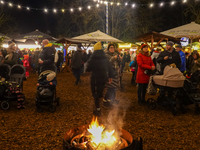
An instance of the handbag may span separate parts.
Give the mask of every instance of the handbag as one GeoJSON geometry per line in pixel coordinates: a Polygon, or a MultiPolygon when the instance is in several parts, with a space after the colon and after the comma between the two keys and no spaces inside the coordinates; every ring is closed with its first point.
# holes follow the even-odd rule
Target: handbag
{"type": "Polygon", "coordinates": [[[149,82],[147,90],[147,93],[150,95],[155,95],[157,93],[157,89],[153,81],[153,76],[151,76],[149,82]]]}

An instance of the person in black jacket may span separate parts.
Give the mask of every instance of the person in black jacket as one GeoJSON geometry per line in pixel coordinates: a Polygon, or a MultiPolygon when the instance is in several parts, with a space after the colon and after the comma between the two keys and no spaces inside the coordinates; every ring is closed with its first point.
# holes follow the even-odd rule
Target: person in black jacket
{"type": "Polygon", "coordinates": [[[111,65],[110,65],[105,53],[103,50],[101,41],[99,42],[94,45],[94,52],[92,56],[90,58],[87,65],[87,70],[85,71],[92,72],[91,79],[91,86],[92,94],[94,98],[96,108],[95,109],[93,113],[95,114],[93,115],[100,116],[101,114],[99,100],[102,96],[103,98],[103,91],[106,83],[109,77],[109,80],[111,83],[112,79],[110,78],[114,77],[112,75],[111,65]]]}
{"type": "Polygon", "coordinates": [[[160,53],[157,59],[157,62],[161,64],[161,72],[163,75],[164,68],[168,65],[170,65],[174,63],[179,70],[181,67],[181,58],[179,54],[173,47],[174,43],[171,41],[169,41],[166,45],[166,50],[160,53]]]}
{"type": "Polygon", "coordinates": [[[50,43],[48,43],[50,42],[46,39],[42,41],[43,48],[39,56],[39,65],[40,67],[45,66],[49,66],[54,65],[55,51],[55,50],[52,44],[50,43]]]}
{"type": "Polygon", "coordinates": [[[81,70],[84,62],[83,58],[82,47],[81,49],[82,45],[80,44],[78,44],[77,49],[76,53],[75,51],[73,58],[72,56],[71,68],[72,67],[73,74],[76,79],[75,85],[78,85],[79,81],[80,83],[81,70]]]}

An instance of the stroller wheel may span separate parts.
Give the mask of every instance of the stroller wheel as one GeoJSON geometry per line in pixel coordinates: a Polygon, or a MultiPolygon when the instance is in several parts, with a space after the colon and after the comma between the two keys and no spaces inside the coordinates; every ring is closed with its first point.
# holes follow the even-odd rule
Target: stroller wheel
{"type": "Polygon", "coordinates": [[[148,106],[149,109],[154,110],[156,107],[156,101],[152,98],[151,98],[147,100],[148,106]]]}
{"type": "Polygon", "coordinates": [[[40,114],[43,110],[42,107],[40,105],[36,105],[37,110],[40,114]]]}
{"type": "Polygon", "coordinates": [[[2,101],[1,106],[3,110],[8,110],[10,107],[9,103],[6,101],[2,101]]]}
{"type": "Polygon", "coordinates": [[[177,110],[175,106],[171,106],[171,110],[173,115],[177,115],[177,110]]]}
{"type": "Polygon", "coordinates": [[[50,112],[53,112],[51,113],[55,112],[56,108],[56,106],[52,105],[50,105],[49,108],[50,112]]]}

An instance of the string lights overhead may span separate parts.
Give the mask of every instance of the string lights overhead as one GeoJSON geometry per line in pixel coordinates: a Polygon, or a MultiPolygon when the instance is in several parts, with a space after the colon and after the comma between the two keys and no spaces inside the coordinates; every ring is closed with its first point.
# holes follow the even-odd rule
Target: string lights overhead
{"type": "Polygon", "coordinates": [[[108,4],[112,6],[112,5],[128,7],[135,8],[137,6],[147,6],[151,8],[158,6],[159,7],[163,7],[168,4],[168,6],[173,6],[177,3],[183,3],[183,4],[187,3],[187,0],[179,0],[168,2],[150,3],[149,5],[148,3],[144,4],[131,3],[125,2],[124,4],[119,2],[114,3],[116,2],[109,1],[109,2],[105,0],[106,1],[100,0],[92,0],[97,3],[94,5],[88,5],[88,6],[83,8],[83,7],[72,8],[64,9],[50,9],[44,8],[46,9],[39,8],[35,8],[24,6],[17,4],[12,3],[10,2],[6,2],[2,0],[0,1],[0,5],[8,5],[10,7],[15,7],[19,9],[34,10],[44,11],[45,13],[50,12],[56,13],[58,12],[65,13],[67,11],[74,12],[75,10],[82,11],[84,9],[90,10],[91,8],[98,7],[96,8],[100,7],[101,3],[103,6],[103,4],[108,5],[108,4]]]}

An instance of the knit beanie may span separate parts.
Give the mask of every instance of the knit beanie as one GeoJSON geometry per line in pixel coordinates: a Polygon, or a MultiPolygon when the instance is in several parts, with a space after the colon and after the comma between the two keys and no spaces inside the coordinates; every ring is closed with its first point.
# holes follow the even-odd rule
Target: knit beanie
{"type": "Polygon", "coordinates": [[[97,42],[94,46],[94,51],[98,50],[102,50],[102,46],[101,42],[97,42]]]}
{"type": "Polygon", "coordinates": [[[168,41],[166,45],[168,45],[172,47],[173,47],[174,43],[175,42],[169,41],[169,43],[168,41]]]}
{"type": "Polygon", "coordinates": [[[51,81],[56,77],[56,73],[52,72],[53,73],[48,74],[46,79],[48,80],[46,81],[51,81]]]}
{"type": "Polygon", "coordinates": [[[148,45],[146,44],[142,44],[141,47],[142,50],[144,47],[148,47],[148,45]]]}

